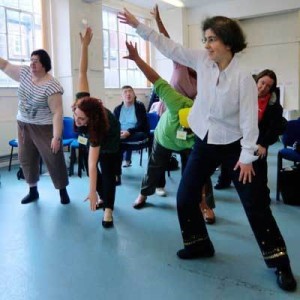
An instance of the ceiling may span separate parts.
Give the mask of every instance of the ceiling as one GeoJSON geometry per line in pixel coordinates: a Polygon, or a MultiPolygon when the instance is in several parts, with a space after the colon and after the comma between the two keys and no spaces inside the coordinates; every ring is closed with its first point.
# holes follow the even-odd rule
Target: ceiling
{"type": "MultiPolygon", "coordinates": [[[[123,0],[124,3],[130,3],[142,7],[150,9],[156,4],[158,4],[160,8],[164,8],[167,9],[175,7],[171,5],[166,3],[161,0],[123,0]]],[[[209,0],[182,0],[180,1],[184,3],[184,7],[188,8],[192,8],[199,7],[209,4],[213,1],[209,0]]],[[[217,3],[228,2],[232,0],[215,0],[212,2],[217,3]]]]}

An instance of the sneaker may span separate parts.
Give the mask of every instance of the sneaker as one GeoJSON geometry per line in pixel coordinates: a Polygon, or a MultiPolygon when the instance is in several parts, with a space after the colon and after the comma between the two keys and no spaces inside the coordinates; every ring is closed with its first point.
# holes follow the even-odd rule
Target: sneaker
{"type": "Polygon", "coordinates": [[[165,190],[165,188],[156,188],[155,192],[156,194],[157,195],[163,197],[165,197],[167,194],[165,190]]]}

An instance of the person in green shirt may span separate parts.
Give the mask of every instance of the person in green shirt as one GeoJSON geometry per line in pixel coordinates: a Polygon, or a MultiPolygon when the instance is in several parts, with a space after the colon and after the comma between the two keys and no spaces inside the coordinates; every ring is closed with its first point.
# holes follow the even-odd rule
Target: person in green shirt
{"type": "Polygon", "coordinates": [[[166,169],[173,151],[177,151],[181,156],[182,170],[183,173],[190,151],[194,144],[194,135],[190,129],[182,127],[179,120],[179,110],[192,107],[193,103],[193,100],[181,94],[171,87],[169,83],[160,77],[158,73],[147,64],[139,55],[135,46],[131,43],[126,42],[126,44],[129,54],[123,58],[133,60],[145,75],[150,82],[153,83],[155,92],[166,105],[167,109],[161,117],[154,133],[154,138],[152,150],[148,163],[147,170],[142,182],[141,191],[137,198],[133,204],[134,208],[139,209],[145,206],[147,197],[155,193],[155,189],[159,179],[166,169]]]}

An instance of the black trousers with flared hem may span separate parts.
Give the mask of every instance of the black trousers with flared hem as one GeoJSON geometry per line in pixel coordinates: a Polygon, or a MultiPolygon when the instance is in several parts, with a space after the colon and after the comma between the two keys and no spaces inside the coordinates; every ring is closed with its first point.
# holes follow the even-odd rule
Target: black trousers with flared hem
{"type": "MultiPolygon", "coordinates": [[[[196,245],[202,242],[201,240],[209,236],[206,227],[203,217],[199,209],[199,203],[201,188],[219,165],[225,163],[231,170],[231,176],[260,249],[264,259],[268,267],[276,267],[289,264],[289,258],[286,249],[286,245],[269,206],[269,199],[266,195],[266,184],[258,181],[255,175],[251,183],[244,184],[238,181],[239,171],[232,170],[239,159],[241,149],[240,140],[227,145],[219,145],[207,144],[206,139],[202,140],[197,137],[194,147],[190,155],[180,183],[177,195],[177,211],[183,239],[185,246],[187,243],[196,245]]],[[[254,162],[253,165],[256,175],[261,172],[259,162],[254,162]]]]}

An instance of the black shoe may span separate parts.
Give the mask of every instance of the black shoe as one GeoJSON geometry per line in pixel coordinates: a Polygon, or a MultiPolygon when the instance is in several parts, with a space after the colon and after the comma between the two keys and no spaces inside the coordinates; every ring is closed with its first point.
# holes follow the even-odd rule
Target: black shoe
{"type": "Polygon", "coordinates": [[[276,273],[277,278],[277,282],[280,288],[286,291],[295,291],[297,286],[297,283],[294,277],[291,269],[289,265],[288,267],[278,268],[277,269],[275,273],[276,273]]]}
{"type": "Polygon", "coordinates": [[[38,200],[39,196],[39,193],[37,192],[33,192],[35,193],[30,193],[21,200],[21,204],[27,204],[38,200]]]}
{"type": "Polygon", "coordinates": [[[177,252],[177,256],[182,259],[188,259],[201,258],[210,257],[214,256],[215,251],[212,243],[210,241],[206,243],[204,243],[200,246],[186,247],[182,249],[177,252]]]}
{"type": "Polygon", "coordinates": [[[122,185],[121,184],[121,176],[116,176],[116,181],[115,182],[116,186],[122,185]]]}
{"type": "Polygon", "coordinates": [[[109,228],[113,227],[114,223],[113,225],[113,219],[110,221],[106,221],[102,220],[102,226],[105,228],[109,228]]]}
{"type": "Polygon", "coordinates": [[[65,205],[70,203],[70,199],[66,189],[65,188],[60,190],[60,194],[61,204],[65,205]]]}
{"type": "Polygon", "coordinates": [[[229,188],[231,187],[231,183],[230,182],[228,183],[217,182],[217,184],[213,187],[217,190],[220,190],[229,188]]]}

